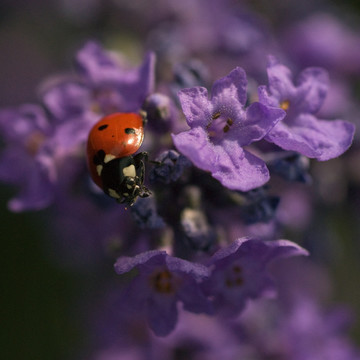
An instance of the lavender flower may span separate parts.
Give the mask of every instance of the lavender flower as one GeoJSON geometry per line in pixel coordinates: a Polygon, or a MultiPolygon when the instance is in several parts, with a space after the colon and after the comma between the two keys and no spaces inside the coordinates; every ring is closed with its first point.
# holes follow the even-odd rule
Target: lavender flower
{"type": "Polygon", "coordinates": [[[76,59],[76,66],[79,72],[82,76],[86,84],[92,91],[96,103],[105,114],[118,111],[125,112],[131,112],[138,111],[149,93],[152,92],[154,85],[154,67],[155,61],[154,54],[150,53],[147,54],[143,63],[139,68],[130,68],[121,62],[115,53],[107,52],[96,42],[88,42],[84,46],[77,54],[76,59]]]}
{"type": "Polygon", "coordinates": [[[39,105],[24,105],[16,109],[4,109],[0,115],[0,125],[6,147],[1,156],[0,177],[3,181],[17,185],[21,188],[19,195],[10,201],[9,206],[12,211],[19,211],[44,208],[53,201],[55,192],[59,190],[55,185],[66,179],[68,175],[60,169],[65,163],[67,157],[73,155],[86,140],[90,128],[99,117],[115,109],[123,111],[138,111],[153,86],[154,56],[149,54],[141,67],[129,69],[122,68],[118,62],[97,43],[89,42],[78,52],[77,61],[80,77],[60,77],[46,81],[42,89],[42,99],[47,112],[39,105]],[[57,176],[61,171],[61,177],[57,176]]]}
{"type": "Polygon", "coordinates": [[[174,150],[163,151],[156,159],[156,165],[151,169],[150,176],[150,182],[154,183],[159,182],[165,184],[170,184],[170,183],[178,180],[182,175],[186,168],[191,167],[191,162],[185,157],[174,150]]]}
{"type": "Polygon", "coordinates": [[[0,126],[6,146],[1,154],[0,163],[0,179],[5,182],[19,186],[20,190],[19,194],[9,202],[9,208],[13,211],[20,211],[32,209],[40,209],[50,204],[53,198],[53,186],[56,176],[54,158],[47,152],[47,148],[45,144],[51,133],[52,129],[43,111],[39,106],[33,105],[24,105],[16,109],[9,109],[0,111],[0,126]]]}
{"type": "Polygon", "coordinates": [[[131,213],[135,221],[139,227],[144,228],[152,229],[163,228],[165,225],[164,220],[157,214],[156,203],[154,198],[155,197],[151,196],[146,198],[139,198],[136,202],[131,208],[131,213]]]}
{"type": "Polygon", "coordinates": [[[269,196],[266,191],[265,187],[260,187],[243,194],[245,199],[244,203],[241,207],[242,216],[246,224],[252,224],[262,222],[269,222],[273,218],[279,203],[280,198],[275,196],[269,196]]]}
{"type": "Polygon", "coordinates": [[[238,335],[233,333],[232,329],[227,326],[226,322],[219,321],[220,319],[203,315],[197,315],[182,311],[180,314],[178,325],[174,332],[165,338],[152,338],[153,360],[166,360],[182,358],[191,359],[221,360],[248,359],[246,350],[247,344],[239,341],[238,335]]]}
{"type": "Polygon", "coordinates": [[[0,180],[19,186],[21,190],[18,196],[10,201],[9,207],[12,211],[37,210],[49,206],[54,199],[55,193],[61,189],[60,183],[68,181],[71,177],[71,166],[67,167],[66,160],[71,158],[79,149],[87,137],[90,121],[86,118],[71,118],[58,121],[54,118],[49,119],[42,107],[38,105],[27,104],[13,109],[5,109],[0,112],[0,126],[6,146],[1,155],[0,166],[0,180]]]}
{"type": "Polygon", "coordinates": [[[311,177],[308,172],[310,166],[310,162],[308,158],[299,154],[300,153],[289,151],[282,151],[273,153],[267,155],[266,163],[268,167],[272,174],[276,174],[289,181],[293,181],[305,183],[311,183],[311,177]]]}
{"type": "Polygon", "coordinates": [[[209,280],[205,281],[204,288],[206,294],[212,297],[215,309],[220,312],[229,316],[233,316],[243,310],[247,300],[273,294],[275,289],[273,283],[265,268],[273,261],[279,258],[302,255],[308,255],[307,251],[294,243],[287,240],[265,241],[245,237],[237,240],[227,247],[220,250],[214,254],[210,261],[209,265],[212,270],[209,280]]]}
{"type": "Polygon", "coordinates": [[[176,121],[177,114],[177,110],[171,99],[167,96],[159,93],[153,93],[148,96],[142,106],[142,110],[146,112],[147,124],[147,128],[156,133],[164,134],[170,132],[174,128],[176,121]]]}
{"type": "Polygon", "coordinates": [[[208,270],[205,266],[187,261],[167,255],[165,251],[152,250],[138,255],[132,258],[128,257],[120,257],[115,264],[115,271],[119,274],[123,274],[128,272],[134,268],[138,268],[138,276],[134,278],[129,287],[124,300],[130,306],[133,311],[144,311],[150,327],[157,336],[165,336],[173,330],[177,322],[177,301],[183,302],[184,309],[196,313],[210,313],[211,309],[209,302],[200,289],[199,282],[208,277],[208,270]]]}
{"type": "Polygon", "coordinates": [[[212,88],[210,101],[206,89],[202,87],[189,88],[180,91],[179,96],[184,114],[191,129],[176,135],[172,135],[174,143],[178,150],[192,161],[198,167],[203,170],[210,171],[213,177],[220,181],[223,185],[231,189],[246,191],[261,186],[269,180],[269,173],[263,161],[243,148],[248,145],[263,138],[277,122],[286,115],[283,110],[258,103],[253,103],[245,110],[247,81],[244,69],[236,68],[227,76],[215,82],[212,88]]]}
{"type": "Polygon", "coordinates": [[[115,112],[135,112],[139,110],[148,95],[153,91],[154,83],[154,69],[155,59],[153,53],[148,53],[140,67],[128,67],[116,54],[105,50],[97,42],[89,41],[77,52],[75,64],[76,76],[71,77],[67,76],[50,81],[44,84],[42,92],[43,102],[54,117],[61,120],[80,117],[84,119],[89,119],[90,127],[101,115],[105,115],[115,112]]]}
{"type": "Polygon", "coordinates": [[[87,86],[79,80],[76,80],[70,77],[62,77],[49,80],[42,85],[42,100],[45,106],[55,120],[60,122],[69,118],[86,117],[91,111],[91,107],[88,105],[92,103],[92,96],[87,86]]]}
{"type": "Polygon", "coordinates": [[[277,106],[287,111],[286,117],[273,128],[266,136],[266,140],[274,143],[283,149],[288,150],[296,151],[308,157],[324,161],[338,156],[345,152],[351,145],[355,129],[353,124],[342,120],[327,121],[318,119],[314,114],[321,108],[325,98],[328,86],[328,75],[326,71],[320,68],[307,68],[300,74],[296,85],[293,84],[290,70],[279,62],[276,58],[271,56],[269,59],[268,70],[269,86],[268,90],[265,86],[259,86],[259,96],[260,102],[269,106],[277,106]]]}

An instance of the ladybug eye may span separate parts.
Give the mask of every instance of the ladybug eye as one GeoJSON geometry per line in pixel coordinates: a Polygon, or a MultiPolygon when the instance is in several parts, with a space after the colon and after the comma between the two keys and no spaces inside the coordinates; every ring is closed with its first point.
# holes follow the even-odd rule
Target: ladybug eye
{"type": "Polygon", "coordinates": [[[126,128],[125,131],[126,134],[135,134],[135,129],[133,128],[126,128]]]}
{"type": "Polygon", "coordinates": [[[107,128],[108,126],[108,124],[106,124],[99,126],[98,129],[99,130],[101,131],[107,128]]]}

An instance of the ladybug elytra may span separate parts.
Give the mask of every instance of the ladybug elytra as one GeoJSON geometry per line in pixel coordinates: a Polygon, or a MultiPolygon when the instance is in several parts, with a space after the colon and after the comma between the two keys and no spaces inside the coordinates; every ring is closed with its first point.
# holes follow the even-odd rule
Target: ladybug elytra
{"type": "Polygon", "coordinates": [[[144,162],[147,158],[147,152],[142,152],[134,155],[141,145],[144,137],[144,120],[141,115],[134,113],[116,113],[104,117],[94,125],[89,134],[87,145],[87,158],[91,176],[94,182],[108,195],[115,199],[120,203],[125,203],[131,206],[136,200],[138,196],[143,197],[149,196],[150,192],[143,184],[145,167],[144,162]]]}

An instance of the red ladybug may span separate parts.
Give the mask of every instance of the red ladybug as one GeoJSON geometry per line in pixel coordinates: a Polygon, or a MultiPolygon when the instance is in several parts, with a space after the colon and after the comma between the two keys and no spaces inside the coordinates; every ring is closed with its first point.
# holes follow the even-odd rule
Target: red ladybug
{"type": "Polygon", "coordinates": [[[138,196],[143,197],[149,196],[150,192],[143,184],[144,178],[144,161],[147,157],[147,153],[143,152],[136,155],[133,155],[140,147],[143,141],[144,135],[144,119],[141,115],[134,113],[116,113],[104,117],[94,125],[89,134],[87,146],[87,158],[91,176],[94,182],[108,195],[114,198],[121,203],[125,203],[131,206],[136,200],[138,196]]]}

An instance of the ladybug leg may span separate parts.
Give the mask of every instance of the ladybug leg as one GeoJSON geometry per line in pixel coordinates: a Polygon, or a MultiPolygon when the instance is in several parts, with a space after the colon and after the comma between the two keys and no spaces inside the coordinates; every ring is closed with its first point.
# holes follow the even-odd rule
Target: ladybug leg
{"type": "Polygon", "coordinates": [[[122,198],[118,199],[119,204],[120,203],[126,203],[130,206],[132,206],[136,200],[139,195],[140,187],[137,183],[136,178],[137,177],[125,177],[124,181],[122,183],[122,187],[123,189],[122,194],[122,198]]]}
{"type": "Polygon", "coordinates": [[[141,152],[132,157],[135,165],[136,172],[136,176],[138,179],[137,183],[141,186],[143,185],[145,172],[145,161],[147,161],[148,157],[148,153],[146,152],[141,152]]]}
{"type": "Polygon", "coordinates": [[[135,164],[136,168],[140,163],[141,162],[143,162],[144,163],[148,161],[148,153],[146,152],[141,152],[137,154],[133,156],[133,157],[135,164]]]}
{"type": "Polygon", "coordinates": [[[134,159],[138,181],[137,183],[139,186],[139,192],[138,196],[143,197],[148,197],[151,193],[149,189],[145,186],[143,185],[144,181],[145,171],[145,162],[148,161],[148,153],[146,152],[142,152],[137,154],[133,157],[134,159]]]}

